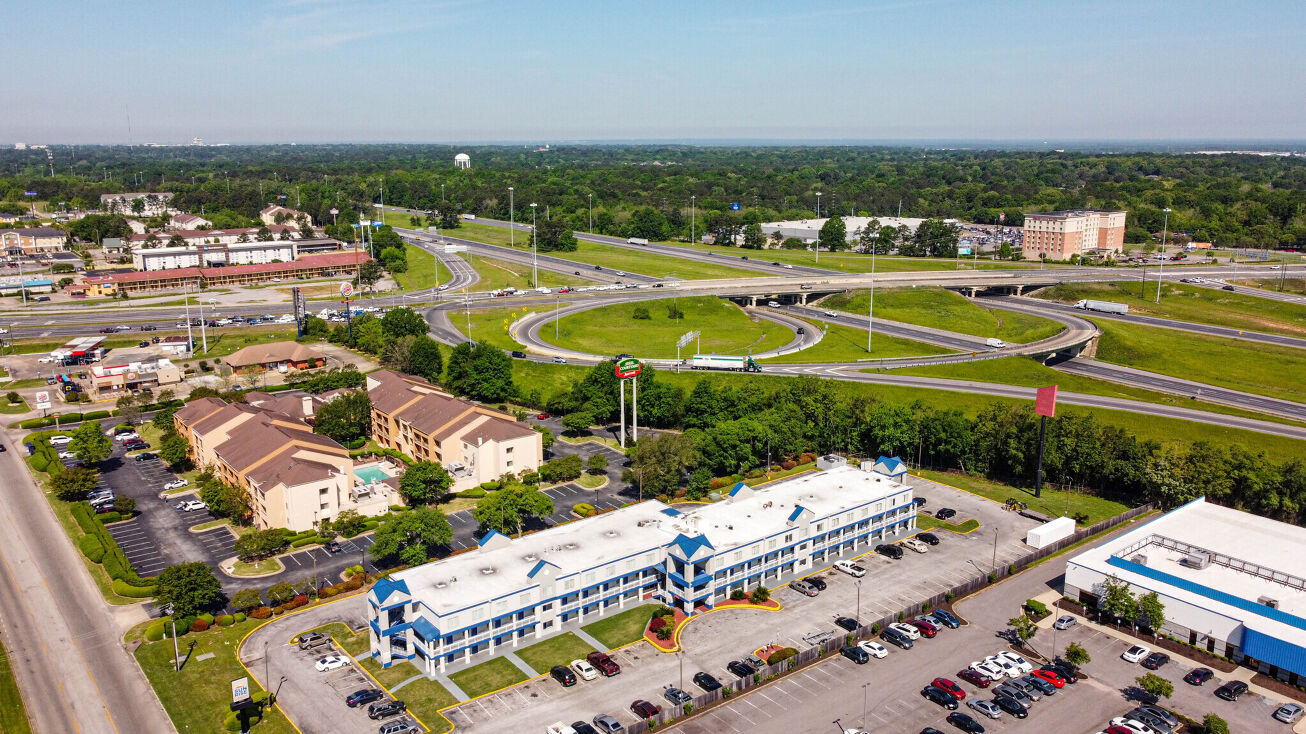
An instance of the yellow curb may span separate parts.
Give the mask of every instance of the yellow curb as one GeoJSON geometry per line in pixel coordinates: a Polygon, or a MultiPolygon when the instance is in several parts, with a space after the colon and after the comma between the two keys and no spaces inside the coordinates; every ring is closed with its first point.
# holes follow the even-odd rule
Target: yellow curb
{"type": "MultiPolygon", "coordinates": [[[[682,650],[680,643],[682,633],[685,627],[694,620],[715,612],[739,609],[756,609],[771,612],[777,612],[782,611],[783,607],[777,600],[775,608],[754,604],[733,604],[723,607],[718,607],[689,616],[675,627],[672,639],[675,647],[668,649],[656,644],[650,643],[656,650],[666,653],[674,653],[682,650]]],[[[642,640],[648,642],[645,636],[642,640]]]]}

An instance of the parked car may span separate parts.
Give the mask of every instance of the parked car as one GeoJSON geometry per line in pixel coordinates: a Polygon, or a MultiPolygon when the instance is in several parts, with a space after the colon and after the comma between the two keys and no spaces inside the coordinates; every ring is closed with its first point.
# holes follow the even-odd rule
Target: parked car
{"type": "Polygon", "coordinates": [[[692,697],[686,692],[681,689],[669,686],[664,691],[663,695],[672,705],[679,706],[692,702],[692,697]]]}
{"type": "Polygon", "coordinates": [[[572,722],[571,727],[575,734],[599,734],[598,730],[596,729],[588,723],[583,721],[575,721],[577,722],[572,722]]]}
{"type": "Polygon", "coordinates": [[[938,545],[940,541],[938,537],[932,533],[924,532],[918,534],[915,538],[932,546],[938,545]]]}
{"type": "Polygon", "coordinates": [[[952,696],[948,692],[933,685],[927,685],[921,691],[921,696],[949,710],[956,710],[959,705],[957,699],[952,696]]]}
{"type": "Polygon", "coordinates": [[[845,645],[841,648],[840,653],[843,657],[847,658],[857,664],[864,664],[869,662],[870,657],[868,653],[855,645],[845,645]]]}
{"type": "Polygon", "coordinates": [[[368,715],[370,719],[376,720],[400,714],[406,711],[406,705],[403,701],[397,700],[383,701],[371,704],[368,708],[368,715]]]}
{"type": "Polygon", "coordinates": [[[879,643],[872,640],[863,640],[856,645],[873,657],[880,659],[885,658],[888,653],[887,649],[879,643]]]}
{"type": "MultiPolygon", "coordinates": [[[[352,708],[375,701],[385,696],[380,690],[372,688],[359,690],[349,695],[346,699],[346,703],[348,707],[352,708]]],[[[301,648],[303,648],[303,640],[301,637],[301,648]]]]}
{"type": "Polygon", "coordinates": [[[967,734],[984,734],[985,730],[981,724],[969,715],[959,711],[955,711],[948,714],[946,718],[947,722],[956,727],[967,734]]]}
{"type": "Polygon", "coordinates": [[[332,540],[325,544],[326,550],[332,554],[342,552],[343,548],[342,544],[337,540],[332,540]]]}
{"type": "Polygon", "coordinates": [[[936,677],[930,684],[943,690],[959,701],[965,699],[967,694],[958,684],[946,678],[940,677],[936,677]]]}
{"type": "Polygon", "coordinates": [[[1023,708],[1028,709],[1032,708],[1036,699],[1025,690],[1023,686],[1015,684],[1011,679],[993,688],[993,692],[995,696],[1007,696],[1018,702],[1023,708]]]}
{"type": "Polygon", "coordinates": [[[599,673],[591,664],[584,660],[578,659],[571,661],[570,666],[581,679],[588,681],[598,679],[599,673]]]}
{"type": "Polygon", "coordinates": [[[1304,709],[1300,704],[1294,703],[1288,703],[1279,707],[1273,714],[1273,718],[1283,723],[1290,724],[1294,724],[1303,717],[1304,709]]]}
{"type": "Polygon", "coordinates": [[[853,632],[860,626],[859,622],[855,619],[848,617],[837,617],[835,620],[835,624],[846,631],[853,632]]]}
{"type": "Polygon", "coordinates": [[[1138,663],[1151,654],[1150,648],[1142,645],[1133,645],[1120,656],[1126,661],[1132,663],[1138,663]]]}
{"type": "Polygon", "coordinates": [[[659,714],[661,710],[658,706],[648,701],[641,699],[634,700],[629,708],[638,718],[646,719],[651,718],[659,714]]]}
{"type": "Polygon", "coordinates": [[[1075,617],[1068,615],[1062,615],[1055,621],[1053,626],[1058,630],[1066,630],[1078,623],[1075,617]]]}
{"type": "Polygon", "coordinates": [[[692,682],[706,692],[711,692],[719,689],[723,686],[715,677],[708,673],[700,671],[693,676],[692,682]]]}
{"type": "Polygon", "coordinates": [[[899,544],[918,553],[926,553],[928,550],[928,545],[915,538],[906,538],[899,544]]]}
{"type": "Polygon", "coordinates": [[[1048,669],[1046,667],[1030,673],[1034,676],[1046,681],[1057,689],[1063,687],[1066,683],[1066,679],[1056,672],[1048,669]]]}
{"type": "Polygon", "coordinates": [[[409,719],[405,718],[381,725],[378,729],[378,734],[406,734],[420,731],[419,726],[409,719]]]}
{"type": "Polygon", "coordinates": [[[551,418],[551,414],[547,413],[541,413],[536,415],[536,420],[546,420],[551,418]]]}
{"type": "Polygon", "coordinates": [[[1060,659],[1057,659],[1040,669],[1054,674],[1062,679],[1066,683],[1075,683],[1082,678],[1077,667],[1070,664],[1060,659]]]}
{"type": "Polygon", "coordinates": [[[177,489],[185,487],[189,485],[188,479],[176,479],[165,484],[163,488],[167,490],[177,489]]]}
{"type": "Polygon", "coordinates": [[[961,620],[949,611],[942,609],[937,609],[932,612],[930,616],[939,623],[952,629],[960,628],[961,620]]]}
{"type": "Polygon", "coordinates": [[[48,438],[48,442],[53,446],[61,446],[69,444],[72,440],[71,437],[64,435],[56,435],[48,438]]]}
{"type": "Polygon", "coordinates": [[[609,677],[619,674],[621,671],[620,666],[606,654],[598,651],[587,654],[586,660],[591,664],[604,676],[609,677]]]}
{"type": "Polygon", "coordinates": [[[1112,719],[1109,723],[1113,726],[1124,727],[1134,734],[1158,734],[1153,728],[1142,722],[1134,719],[1121,716],[1112,719]]]}
{"type": "Polygon", "coordinates": [[[1022,704],[1017,700],[1007,695],[998,694],[994,696],[993,703],[1004,712],[1018,719],[1023,719],[1028,716],[1028,712],[1022,704]]]}
{"type": "Polygon", "coordinates": [[[973,669],[968,668],[958,672],[956,676],[981,688],[988,688],[993,682],[989,677],[973,669]]]}
{"type": "Polygon", "coordinates": [[[176,507],[177,510],[187,512],[209,509],[208,508],[207,504],[198,500],[187,500],[179,503],[176,507]]]}
{"type": "Polygon", "coordinates": [[[920,634],[927,638],[932,638],[937,635],[939,628],[933,621],[923,616],[919,616],[908,621],[907,623],[919,630],[920,634]]]}
{"type": "Polygon", "coordinates": [[[1027,660],[1013,651],[1008,650],[1004,650],[997,653],[996,657],[1003,659],[1015,665],[1018,669],[1020,673],[1030,673],[1034,670],[1034,666],[1027,660]]]}
{"type": "Polygon", "coordinates": [[[328,655],[316,661],[315,666],[316,670],[320,672],[324,672],[341,668],[348,664],[350,660],[347,656],[341,655],[328,655]]]}
{"type": "Polygon", "coordinates": [[[987,661],[976,661],[971,663],[969,668],[987,677],[993,681],[1000,681],[1005,678],[1005,674],[1001,667],[987,661]]]}
{"type": "Polygon", "coordinates": [[[1248,688],[1247,684],[1241,681],[1228,681],[1214,691],[1216,696],[1229,701],[1237,701],[1239,697],[1247,692],[1248,688]]]}
{"type": "Polygon", "coordinates": [[[1169,662],[1170,658],[1167,653],[1157,652],[1153,652],[1141,661],[1141,665],[1150,670],[1157,670],[1169,662]]]}
{"type": "Polygon", "coordinates": [[[875,551],[885,556],[896,560],[902,558],[904,553],[902,549],[895,545],[889,544],[881,544],[876,546],[875,551]]]}
{"type": "Polygon", "coordinates": [[[603,713],[597,715],[591,720],[595,727],[603,734],[617,734],[624,731],[624,726],[611,716],[603,713]]]}
{"type": "Polygon", "coordinates": [[[1042,696],[1049,696],[1054,695],[1057,689],[1055,685],[1046,680],[1031,673],[1031,674],[1021,677],[1019,681],[1029,693],[1036,689],[1042,696]]]}
{"type": "Polygon", "coordinates": [[[744,677],[753,675],[756,671],[751,666],[744,662],[740,661],[732,661],[725,666],[729,672],[738,677],[744,677]]]}
{"type": "Polygon", "coordinates": [[[329,635],[318,632],[309,632],[300,636],[298,645],[301,650],[307,650],[330,642],[331,639],[329,635]]]}
{"type": "Polygon", "coordinates": [[[577,676],[569,667],[561,665],[555,665],[550,670],[550,675],[564,687],[570,687],[576,685],[577,681],[577,676]]]}
{"type": "Polygon", "coordinates": [[[921,635],[921,631],[917,628],[911,625],[899,622],[895,622],[890,624],[888,628],[896,630],[913,640],[919,639],[921,635]]]}
{"type": "Polygon", "coordinates": [[[825,591],[828,585],[826,581],[819,576],[813,576],[803,579],[809,584],[814,587],[819,591],[825,591]]]}
{"type": "Polygon", "coordinates": [[[891,627],[886,629],[880,634],[880,638],[905,650],[911,649],[914,645],[912,638],[897,629],[891,627]]]}
{"type": "Polygon", "coordinates": [[[790,588],[800,593],[810,597],[816,596],[819,592],[817,588],[803,579],[796,579],[788,584],[790,588]]]}
{"type": "Polygon", "coordinates": [[[990,719],[999,719],[1002,714],[1002,709],[996,704],[991,701],[983,699],[974,699],[966,704],[971,708],[990,719]]]}
{"type": "Polygon", "coordinates": [[[1135,720],[1145,724],[1159,734],[1173,734],[1175,727],[1169,724],[1166,720],[1161,717],[1157,716],[1146,708],[1139,706],[1125,714],[1125,718],[1135,720]]]}
{"type": "Polygon", "coordinates": [[[1213,671],[1208,668],[1202,667],[1194,669],[1184,676],[1183,681],[1191,685],[1195,685],[1199,686],[1210,680],[1214,677],[1213,671]]]}
{"type": "Polygon", "coordinates": [[[849,560],[836,561],[833,565],[835,569],[857,578],[865,576],[867,572],[865,568],[849,560]]]}
{"type": "Polygon", "coordinates": [[[949,508],[941,508],[935,512],[936,519],[943,520],[947,520],[957,515],[956,510],[949,508]]]}

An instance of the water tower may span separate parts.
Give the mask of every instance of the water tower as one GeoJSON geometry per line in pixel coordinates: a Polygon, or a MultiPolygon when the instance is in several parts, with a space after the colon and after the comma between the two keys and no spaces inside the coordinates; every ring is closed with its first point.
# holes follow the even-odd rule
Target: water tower
{"type": "Polygon", "coordinates": [[[455,156],[454,161],[455,167],[459,169],[469,169],[471,165],[470,155],[464,153],[460,153],[455,156]]]}

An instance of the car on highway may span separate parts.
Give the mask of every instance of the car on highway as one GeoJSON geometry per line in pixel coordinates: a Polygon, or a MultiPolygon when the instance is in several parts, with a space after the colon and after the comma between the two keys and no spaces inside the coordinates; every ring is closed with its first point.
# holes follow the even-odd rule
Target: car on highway
{"type": "Polygon", "coordinates": [[[383,701],[371,704],[368,708],[368,718],[376,720],[406,712],[406,704],[400,700],[392,700],[390,701],[383,701]]]}
{"type": "Polygon", "coordinates": [[[928,545],[915,538],[906,538],[899,543],[905,547],[918,553],[926,553],[928,550],[928,545]]]}
{"type": "Polygon", "coordinates": [[[686,692],[676,687],[668,686],[663,693],[663,697],[669,701],[672,705],[679,706],[692,702],[692,697],[686,692]]]}
{"type": "Polygon", "coordinates": [[[937,609],[932,612],[930,616],[939,623],[952,629],[958,629],[961,625],[961,620],[952,613],[947,610],[941,609],[937,609]]]}
{"type": "Polygon", "coordinates": [[[943,690],[958,700],[964,700],[967,694],[959,685],[949,679],[941,677],[937,677],[930,683],[943,690]]]}
{"type": "Polygon", "coordinates": [[[373,688],[355,691],[346,698],[346,703],[348,707],[353,708],[375,701],[385,696],[380,690],[373,688]]]}
{"type": "Polygon", "coordinates": [[[647,719],[658,715],[661,711],[660,707],[648,701],[641,699],[637,699],[631,703],[629,708],[638,718],[647,719]]]}
{"type": "Polygon", "coordinates": [[[955,710],[959,707],[958,700],[946,691],[933,685],[927,685],[921,691],[921,696],[949,710],[955,710]]]}
{"type": "Polygon", "coordinates": [[[744,661],[731,661],[726,666],[727,670],[732,674],[738,677],[744,677],[752,675],[757,671],[744,661]]]}
{"type": "Polygon", "coordinates": [[[865,640],[857,643],[857,646],[873,657],[880,659],[887,657],[888,652],[886,648],[881,644],[872,640],[865,640]]]}
{"type": "Polygon", "coordinates": [[[591,664],[581,659],[577,659],[570,662],[571,667],[581,679],[588,681],[598,679],[599,673],[591,664]]]}
{"type": "Polygon", "coordinates": [[[893,629],[906,636],[913,641],[918,640],[921,636],[921,631],[917,628],[908,624],[899,622],[889,624],[888,629],[893,629]]]}
{"type": "Polygon", "coordinates": [[[570,687],[576,685],[578,679],[575,673],[569,667],[561,665],[551,666],[550,675],[564,687],[570,687]]]}
{"type": "Polygon", "coordinates": [[[1062,615],[1053,624],[1054,628],[1058,630],[1066,630],[1078,623],[1075,617],[1068,615],[1062,615]]]}
{"type": "Polygon", "coordinates": [[[1151,670],[1158,670],[1169,662],[1170,658],[1167,653],[1157,652],[1153,652],[1141,661],[1141,665],[1145,668],[1151,670]]]}
{"type": "Polygon", "coordinates": [[[1183,681],[1191,685],[1200,686],[1214,678],[1214,672],[1208,668],[1202,667],[1194,669],[1184,676],[1183,681]]]}
{"type": "Polygon", "coordinates": [[[980,688],[988,688],[993,682],[989,677],[975,670],[967,668],[958,672],[956,676],[980,688]]]}
{"type": "Polygon", "coordinates": [[[552,362],[556,364],[567,364],[566,358],[561,356],[553,356],[552,362]]]}
{"type": "Polygon", "coordinates": [[[523,351],[517,350],[513,350],[510,357],[518,359],[525,359],[527,355],[523,351]]]}
{"type": "Polygon", "coordinates": [[[723,686],[715,677],[708,673],[699,671],[701,672],[695,674],[692,678],[693,683],[706,692],[711,692],[719,689],[723,686]]]}
{"type": "Polygon", "coordinates": [[[878,544],[875,549],[876,552],[887,557],[897,560],[902,558],[904,553],[902,549],[895,545],[889,544],[878,544]]]}
{"type": "Polygon", "coordinates": [[[1213,693],[1218,697],[1230,701],[1237,701],[1239,697],[1246,693],[1248,689],[1247,684],[1241,681],[1228,681],[1216,689],[1213,693]]]}
{"type": "Polygon", "coordinates": [[[185,487],[189,485],[188,479],[177,479],[166,483],[163,488],[167,490],[177,489],[185,487]]]}
{"type": "Polygon", "coordinates": [[[992,701],[984,699],[975,699],[968,702],[966,705],[989,719],[999,719],[1002,715],[1002,709],[992,701]]]}
{"type": "Polygon", "coordinates": [[[187,500],[179,503],[175,509],[179,511],[188,512],[204,510],[208,509],[207,504],[202,501],[196,500],[187,500]]]}
{"type": "Polygon", "coordinates": [[[1150,648],[1142,645],[1133,645],[1120,656],[1126,661],[1132,663],[1138,663],[1151,654],[1150,648]]]}
{"type": "Polygon", "coordinates": [[[849,560],[841,560],[836,562],[832,565],[835,569],[852,576],[858,578],[865,576],[867,572],[865,568],[849,560]]]}
{"type": "Polygon", "coordinates": [[[1229,291],[1233,291],[1237,289],[1232,285],[1229,285],[1225,284],[1227,285],[1222,286],[1222,290],[1229,291]]]}
{"type": "Polygon", "coordinates": [[[947,714],[946,721],[950,724],[956,727],[967,734],[984,734],[985,730],[981,724],[969,715],[959,711],[955,711],[947,714]]]}
{"type": "Polygon", "coordinates": [[[315,663],[315,669],[319,672],[325,672],[341,668],[349,664],[350,659],[346,656],[342,655],[329,655],[319,659],[315,663]]]}
{"type": "Polygon", "coordinates": [[[836,312],[827,310],[823,312],[823,316],[830,318],[838,318],[838,314],[836,312]]]}
{"type": "Polygon", "coordinates": [[[939,537],[931,533],[926,532],[920,533],[915,537],[919,540],[929,545],[934,546],[939,545],[940,542],[939,537]]]}

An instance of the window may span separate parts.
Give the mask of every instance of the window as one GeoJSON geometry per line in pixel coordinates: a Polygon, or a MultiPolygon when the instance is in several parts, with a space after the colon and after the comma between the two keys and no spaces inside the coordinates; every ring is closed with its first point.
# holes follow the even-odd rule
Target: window
{"type": "Polygon", "coordinates": [[[513,451],[513,447],[510,446],[505,449],[505,454],[511,454],[513,451]]]}
{"type": "Polygon", "coordinates": [[[508,460],[506,463],[506,467],[510,468],[514,465],[512,460],[508,460]]]}
{"type": "Polygon", "coordinates": [[[784,536],[784,541],[785,543],[789,543],[793,541],[793,533],[789,533],[784,536]]]}
{"type": "Polygon", "coordinates": [[[553,606],[553,602],[549,602],[541,605],[541,611],[546,612],[552,610],[553,606]]]}

